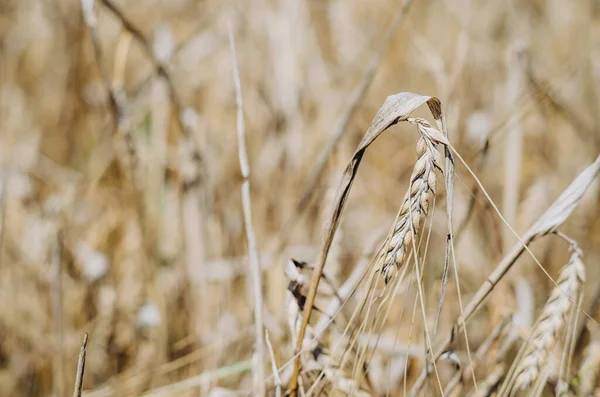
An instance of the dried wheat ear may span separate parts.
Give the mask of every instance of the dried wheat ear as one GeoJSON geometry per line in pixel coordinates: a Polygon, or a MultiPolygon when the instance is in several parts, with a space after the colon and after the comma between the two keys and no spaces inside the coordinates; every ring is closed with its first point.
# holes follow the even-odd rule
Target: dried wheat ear
{"type": "Polygon", "coordinates": [[[561,269],[557,283],[550,296],[532,332],[524,357],[515,371],[516,378],[513,388],[522,390],[531,386],[537,379],[547,362],[550,351],[554,348],[556,342],[559,338],[573,304],[577,302],[579,294],[585,281],[585,272],[584,265],[581,259],[581,252],[575,248],[568,264],[561,269]]]}
{"type": "Polygon", "coordinates": [[[441,166],[443,157],[437,147],[436,137],[442,134],[425,120],[420,118],[410,118],[406,120],[416,125],[420,138],[417,145],[417,153],[419,157],[412,172],[409,189],[400,208],[395,225],[387,246],[387,250],[384,255],[382,270],[385,282],[389,282],[400,268],[404,265],[412,248],[412,240],[419,235],[424,220],[428,213],[430,204],[436,193],[436,169],[442,173],[444,172],[441,166]]]}

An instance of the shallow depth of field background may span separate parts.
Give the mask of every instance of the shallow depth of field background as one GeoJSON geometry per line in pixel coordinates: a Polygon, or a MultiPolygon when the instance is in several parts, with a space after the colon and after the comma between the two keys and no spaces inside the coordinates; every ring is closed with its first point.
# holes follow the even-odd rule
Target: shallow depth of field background
{"type": "MultiPolygon", "coordinates": [[[[593,0],[568,1],[415,0],[384,53],[376,75],[333,154],[304,214],[295,214],[296,203],[319,154],[401,7],[401,0],[254,0],[249,2],[206,0],[113,0],[165,61],[181,103],[176,107],[170,99],[168,87],[141,46],[99,0],[95,3],[102,69],[122,95],[126,121],[118,132],[78,0],[3,0],[0,9],[0,396],[65,396],[71,392],[82,333],[90,332],[84,390],[103,396],[130,396],[225,367],[231,374],[173,395],[206,395],[220,388],[250,393],[253,382],[249,367],[254,341],[252,297],[240,192],[241,177],[237,155],[235,99],[227,23],[234,28],[243,91],[254,225],[263,273],[266,324],[279,366],[291,357],[283,267],[289,257],[310,262],[315,259],[329,206],[340,174],[380,105],[387,96],[404,90],[439,97],[446,107],[450,139],[475,171],[511,224],[521,234],[600,151],[600,3],[593,0]],[[181,110],[194,135],[188,140],[177,123],[181,110]],[[298,217],[284,247],[278,250],[283,229],[298,217]],[[185,184],[195,167],[202,170],[198,185],[185,184]],[[202,154],[202,162],[190,164],[190,144],[202,154]],[[127,138],[135,150],[135,161],[128,163],[127,138]],[[480,149],[487,138],[490,150],[482,157],[480,149]]],[[[392,127],[368,150],[350,198],[327,270],[341,285],[369,245],[391,226],[405,193],[415,156],[416,135],[412,127],[392,127]]],[[[479,193],[469,223],[461,232],[457,253],[464,301],[476,290],[514,240],[479,193]]],[[[515,297],[523,287],[534,296],[529,312],[534,319],[553,285],[529,258],[523,257],[491,297],[485,310],[474,319],[470,337],[475,348],[504,313],[524,311],[515,297]]],[[[563,229],[580,243],[587,268],[586,303],[597,293],[600,193],[595,183],[563,229]]],[[[427,263],[428,313],[435,314],[446,232],[444,199],[437,199],[427,263]]],[[[567,246],[552,238],[533,245],[533,250],[553,277],[568,258],[567,246]]],[[[455,226],[465,217],[474,183],[464,168],[458,165],[455,196],[455,226]]],[[[441,326],[442,337],[458,313],[454,282],[449,284],[441,326]]],[[[408,317],[400,324],[390,324],[389,337],[408,338],[408,317]]],[[[416,357],[408,364],[421,369],[422,359],[416,357]]],[[[412,341],[422,343],[422,331],[412,341]]]]}

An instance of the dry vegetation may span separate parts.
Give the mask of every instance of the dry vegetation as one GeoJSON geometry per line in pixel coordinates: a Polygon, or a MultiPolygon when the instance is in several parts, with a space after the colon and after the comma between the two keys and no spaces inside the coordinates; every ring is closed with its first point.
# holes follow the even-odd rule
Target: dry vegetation
{"type": "Polygon", "coordinates": [[[0,395],[49,396],[81,395],[86,396],[200,396],[296,395],[413,396],[600,395],[600,267],[600,190],[598,182],[600,143],[600,5],[597,1],[353,0],[255,0],[251,2],[211,0],[0,0],[0,395]],[[76,358],[85,332],[88,350],[81,348],[81,372],[76,358]]]}

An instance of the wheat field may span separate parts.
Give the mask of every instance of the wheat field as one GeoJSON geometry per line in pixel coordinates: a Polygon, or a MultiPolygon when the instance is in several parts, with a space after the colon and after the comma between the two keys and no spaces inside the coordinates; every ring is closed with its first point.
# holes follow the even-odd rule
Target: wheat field
{"type": "Polygon", "coordinates": [[[600,396],[600,185],[600,5],[599,1],[385,0],[0,0],[0,396],[361,396],[600,396]]]}

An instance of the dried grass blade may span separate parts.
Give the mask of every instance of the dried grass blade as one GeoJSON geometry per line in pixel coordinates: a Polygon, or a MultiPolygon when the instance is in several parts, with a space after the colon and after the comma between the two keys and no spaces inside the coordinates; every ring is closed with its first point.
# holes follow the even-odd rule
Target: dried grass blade
{"type": "Polygon", "coordinates": [[[153,389],[141,395],[141,397],[148,397],[171,396],[196,388],[208,385],[211,382],[231,376],[238,375],[252,369],[252,360],[245,360],[223,367],[191,377],[185,379],[159,388],[153,389]]]}
{"type": "Polygon", "coordinates": [[[278,370],[275,357],[271,343],[269,337],[268,332],[269,331],[265,330],[265,339],[268,350],[270,356],[272,367],[272,372],[274,381],[275,391],[275,397],[281,397],[281,381],[278,370]]]}
{"type": "Polygon", "coordinates": [[[75,382],[73,397],[81,397],[82,393],[83,384],[83,380],[85,368],[86,352],[88,339],[88,335],[89,334],[85,333],[83,339],[79,356],[75,382]]]}
{"type": "MultiPolygon", "coordinates": [[[[444,177],[446,190],[447,214],[448,231],[444,261],[444,265],[440,297],[438,305],[438,310],[435,321],[433,333],[433,338],[435,339],[437,332],[439,320],[441,314],[443,302],[445,295],[451,249],[453,249],[454,238],[452,221],[454,177],[455,167],[454,161],[450,150],[445,146],[445,152],[446,160],[444,177]]],[[[444,114],[442,109],[441,114],[442,116],[440,126],[443,134],[447,137],[447,134],[444,114]]]]}

